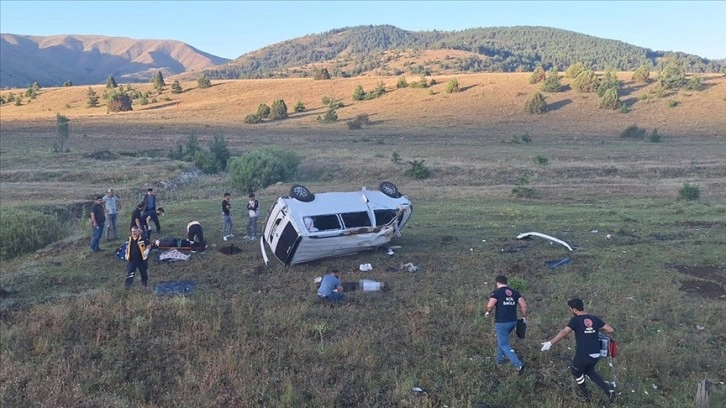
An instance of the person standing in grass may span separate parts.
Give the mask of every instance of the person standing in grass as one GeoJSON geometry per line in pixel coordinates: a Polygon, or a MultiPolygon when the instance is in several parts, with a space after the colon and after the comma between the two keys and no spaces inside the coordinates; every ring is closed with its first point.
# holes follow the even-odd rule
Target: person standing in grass
{"type": "Polygon", "coordinates": [[[90,246],[91,252],[97,252],[101,251],[100,242],[104,229],[105,219],[105,212],[103,202],[103,196],[98,195],[96,198],[95,202],[92,206],[90,212],[90,218],[92,226],[92,232],[90,246]]]}
{"type": "Polygon", "coordinates": [[[153,191],[153,188],[148,188],[146,194],[142,197],[141,201],[145,204],[145,213],[141,215],[145,219],[150,216],[155,225],[157,233],[160,233],[161,228],[158,216],[157,215],[157,199],[153,191]]]}
{"type": "Polygon", "coordinates": [[[585,383],[585,375],[589,378],[603,390],[610,401],[614,398],[614,385],[605,382],[599,374],[595,371],[595,367],[601,356],[599,336],[599,332],[610,333],[614,332],[613,328],[598,317],[584,312],[584,302],[578,298],[573,298],[567,304],[573,316],[565,328],[560,331],[555,337],[548,341],[542,343],[542,352],[547,351],[554,345],[574,331],[576,342],[576,350],[571,367],[571,371],[586,400],[590,403],[590,396],[585,383]]]}
{"type": "Polygon", "coordinates": [[[221,204],[222,211],[223,231],[223,240],[227,242],[228,238],[234,237],[233,230],[233,223],[230,211],[231,209],[231,194],[227,192],[228,193],[224,193],[224,198],[221,204]]]}
{"type": "Polygon", "coordinates": [[[246,228],[246,234],[245,239],[250,240],[255,240],[258,234],[257,227],[257,223],[259,215],[259,203],[256,199],[254,193],[250,193],[248,197],[249,199],[247,206],[248,214],[248,220],[246,228]]]}
{"type": "Polygon", "coordinates": [[[118,213],[121,209],[120,198],[115,195],[113,188],[109,188],[107,191],[107,195],[103,198],[104,207],[106,212],[106,221],[105,236],[107,242],[111,241],[111,231],[113,231],[113,240],[118,240],[118,213]]]}
{"type": "Polygon", "coordinates": [[[134,279],[136,270],[140,272],[142,286],[146,287],[148,283],[148,263],[147,259],[150,251],[149,241],[142,236],[139,227],[132,227],[126,250],[127,270],[127,274],[125,282],[125,288],[128,289],[134,284],[134,279]]]}
{"type": "Polygon", "coordinates": [[[489,301],[486,307],[485,317],[488,317],[493,310],[495,310],[495,331],[498,345],[496,357],[496,360],[499,365],[505,364],[505,357],[510,360],[520,375],[524,372],[524,365],[510,345],[509,340],[511,332],[516,328],[517,322],[517,305],[520,308],[522,317],[525,319],[528,312],[527,304],[524,298],[518,291],[507,286],[508,282],[507,276],[500,275],[495,278],[496,284],[496,289],[491,293],[489,301]]]}

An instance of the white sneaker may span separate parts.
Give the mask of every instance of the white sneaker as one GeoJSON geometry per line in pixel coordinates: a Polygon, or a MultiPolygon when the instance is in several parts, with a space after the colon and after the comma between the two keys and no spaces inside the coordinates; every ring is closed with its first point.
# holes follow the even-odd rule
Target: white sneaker
{"type": "Polygon", "coordinates": [[[227,241],[228,237],[229,236],[224,235],[226,236],[223,236],[223,240],[226,241],[227,241]]]}
{"type": "Polygon", "coordinates": [[[243,239],[249,240],[251,238],[249,236],[245,235],[243,239]]]}

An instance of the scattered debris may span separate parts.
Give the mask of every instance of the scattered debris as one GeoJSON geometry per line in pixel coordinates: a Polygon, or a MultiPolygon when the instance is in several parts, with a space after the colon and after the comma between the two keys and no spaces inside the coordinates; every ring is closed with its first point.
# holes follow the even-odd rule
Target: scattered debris
{"type": "Polygon", "coordinates": [[[420,272],[421,270],[422,269],[418,266],[413,264],[414,263],[408,262],[410,263],[402,264],[399,269],[400,270],[402,270],[410,272],[420,272]]]}
{"type": "Polygon", "coordinates": [[[560,244],[566,247],[571,251],[573,250],[569,244],[561,240],[551,236],[537,232],[526,232],[528,233],[523,233],[518,235],[517,238],[518,239],[528,238],[532,236],[535,236],[547,239],[553,242],[559,243],[560,244]]]}
{"type": "Polygon", "coordinates": [[[697,325],[696,324],[696,329],[700,331],[704,330],[705,328],[705,326],[697,325]]]}
{"type": "Polygon", "coordinates": [[[612,235],[611,234],[607,234],[606,237],[606,239],[610,240],[612,237],[612,235]]]}
{"type": "Polygon", "coordinates": [[[387,253],[389,256],[393,256],[395,252],[392,250],[394,249],[388,248],[387,253]]]}
{"type": "Polygon", "coordinates": [[[426,391],[420,387],[412,387],[412,392],[413,390],[414,394],[426,394],[426,391]]]}
{"type": "Polygon", "coordinates": [[[572,259],[569,257],[565,257],[561,259],[545,261],[545,264],[551,269],[555,269],[563,265],[569,264],[570,263],[572,259]]]}
{"type": "Polygon", "coordinates": [[[359,269],[364,272],[370,271],[373,269],[371,264],[370,263],[366,263],[364,264],[360,264],[359,269]]]}

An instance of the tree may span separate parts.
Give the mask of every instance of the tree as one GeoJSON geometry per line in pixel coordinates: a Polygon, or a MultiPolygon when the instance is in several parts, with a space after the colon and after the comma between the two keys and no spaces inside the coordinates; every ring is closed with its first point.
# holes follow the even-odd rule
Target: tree
{"type": "Polygon", "coordinates": [[[445,90],[446,93],[458,93],[460,90],[459,84],[457,79],[453,78],[448,82],[446,87],[445,90]]]}
{"type": "Polygon", "coordinates": [[[365,99],[365,91],[364,91],[362,86],[361,85],[357,85],[353,92],[352,99],[355,101],[360,101],[364,99],[365,99]]]}
{"type": "Polygon", "coordinates": [[[57,142],[53,146],[53,151],[57,153],[64,151],[64,146],[69,137],[70,132],[69,125],[69,119],[63,115],[57,112],[56,121],[56,128],[57,142]]]}
{"type": "Polygon", "coordinates": [[[306,110],[305,106],[302,101],[298,100],[296,104],[294,106],[294,111],[298,113],[303,112],[306,110]]]}
{"type": "Polygon", "coordinates": [[[562,87],[560,82],[560,78],[557,70],[554,66],[548,73],[546,78],[543,82],[541,86],[541,91],[546,92],[560,92],[562,87]]]}
{"type": "Polygon", "coordinates": [[[577,62],[577,63],[570,65],[565,72],[565,77],[568,78],[577,78],[578,75],[582,72],[586,70],[587,70],[587,68],[584,63],[580,62],[577,62]]]}
{"type": "Polygon", "coordinates": [[[268,118],[270,114],[271,110],[269,106],[263,103],[258,106],[257,113],[261,118],[268,118]]]}
{"type": "Polygon", "coordinates": [[[239,190],[245,191],[252,190],[259,190],[278,182],[282,182],[290,180],[295,177],[300,161],[299,156],[294,152],[272,147],[265,147],[250,151],[229,161],[228,172],[231,178],[239,190]]]}
{"type": "Polygon", "coordinates": [[[662,89],[670,90],[673,89],[678,89],[686,83],[685,72],[682,63],[672,57],[667,63],[660,72],[658,80],[662,89]]]}
{"type": "Polygon", "coordinates": [[[615,110],[619,108],[621,104],[619,97],[617,88],[613,87],[609,87],[602,95],[599,100],[599,107],[601,108],[615,110]]]}
{"type": "Polygon", "coordinates": [[[615,89],[617,95],[617,91],[619,87],[619,81],[616,75],[612,69],[608,69],[605,74],[601,79],[597,89],[597,94],[601,99],[605,93],[610,89],[615,89]]]}
{"type": "Polygon", "coordinates": [[[275,119],[284,119],[288,117],[287,108],[286,104],[285,104],[284,100],[280,99],[275,101],[274,101],[270,108],[271,109],[269,117],[274,120],[275,119]]]}
{"type": "Polygon", "coordinates": [[[32,89],[36,92],[40,90],[41,88],[40,84],[38,82],[34,82],[32,85],[32,89]]]}
{"type": "Polygon", "coordinates": [[[219,133],[215,134],[209,144],[209,151],[217,163],[218,168],[223,171],[226,169],[228,161],[231,157],[231,153],[227,143],[224,138],[223,134],[219,133]]]}
{"type": "Polygon", "coordinates": [[[205,75],[207,74],[202,74],[202,75],[198,80],[198,88],[202,89],[211,87],[211,82],[207,76],[205,75]]]}
{"type": "Polygon", "coordinates": [[[162,74],[161,71],[157,71],[157,72],[152,79],[151,82],[157,91],[161,91],[165,85],[166,85],[162,74]]]}
{"type": "Polygon", "coordinates": [[[171,88],[171,93],[174,94],[179,94],[183,92],[183,90],[178,80],[175,80],[172,85],[171,88]]]}
{"type": "Polygon", "coordinates": [[[114,75],[109,75],[106,81],[106,88],[109,89],[113,88],[117,88],[118,86],[113,76],[114,75]]]}
{"type": "Polygon", "coordinates": [[[72,81],[68,80],[64,82],[63,86],[66,87],[72,87],[73,85],[72,81]]]}
{"type": "Polygon", "coordinates": [[[579,92],[586,93],[594,92],[597,90],[599,83],[599,79],[592,70],[586,69],[578,74],[578,75],[574,80],[572,84],[573,88],[579,92]]]}
{"type": "Polygon", "coordinates": [[[631,79],[634,81],[641,83],[646,83],[649,81],[650,71],[647,64],[642,64],[633,74],[631,79]]]}
{"type": "Polygon", "coordinates": [[[330,80],[331,76],[327,68],[323,68],[321,69],[315,69],[314,74],[314,80],[330,80]]]}
{"type": "Polygon", "coordinates": [[[112,95],[107,103],[107,112],[118,112],[129,111],[133,110],[132,107],[132,103],[131,99],[128,94],[124,93],[117,93],[112,95]]]}
{"type": "Polygon", "coordinates": [[[99,98],[96,92],[89,86],[88,88],[87,95],[87,108],[91,108],[100,106],[99,105],[99,98]]]}
{"type": "Polygon", "coordinates": [[[525,113],[534,114],[544,114],[547,110],[547,105],[544,96],[540,92],[536,92],[526,101],[524,109],[525,113]]]}
{"type": "Polygon", "coordinates": [[[546,72],[542,66],[540,65],[534,70],[529,79],[529,83],[531,84],[535,84],[543,81],[546,77],[546,72]]]}

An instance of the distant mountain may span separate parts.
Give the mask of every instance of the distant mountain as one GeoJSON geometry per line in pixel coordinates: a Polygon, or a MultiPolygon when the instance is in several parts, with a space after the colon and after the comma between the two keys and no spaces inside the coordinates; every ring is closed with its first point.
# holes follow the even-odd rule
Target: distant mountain
{"type": "Polygon", "coordinates": [[[348,27],[329,31],[321,34],[309,35],[275,44],[244,55],[222,66],[206,70],[208,76],[215,78],[248,78],[308,76],[316,69],[326,68],[331,75],[341,77],[356,76],[371,72],[381,75],[430,74],[457,72],[500,72],[531,71],[540,65],[547,69],[555,67],[562,71],[575,62],[582,62],[596,70],[611,68],[620,71],[634,70],[645,63],[657,70],[664,60],[672,57],[681,60],[688,72],[722,72],[726,64],[686,53],[657,51],[614,40],[600,38],[555,28],[531,26],[476,28],[459,31],[406,31],[390,25],[348,27]],[[432,60],[398,67],[397,60],[410,57],[414,53],[424,53],[433,50],[451,50],[444,60],[432,60]]]}
{"type": "Polygon", "coordinates": [[[160,70],[165,77],[191,71],[201,71],[206,68],[230,61],[201,51],[180,41],[162,40],[138,40],[129,38],[85,35],[32,36],[28,35],[0,34],[0,87],[24,87],[36,82],[43,86],[58,86],[69,80],[75,85],[97,84],[105,82],[110,74],[118,83],[129,82],[145,82],[150,80],[160,70]]]}

